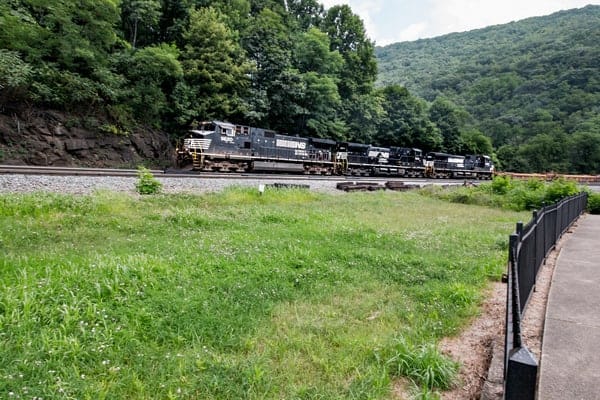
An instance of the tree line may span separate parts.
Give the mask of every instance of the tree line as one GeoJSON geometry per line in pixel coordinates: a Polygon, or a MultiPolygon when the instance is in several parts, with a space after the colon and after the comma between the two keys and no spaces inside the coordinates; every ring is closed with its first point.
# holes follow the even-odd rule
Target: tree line
{"type": "Polygon", "coordinates": [[[492,153],[491,140],[474,125],[470,115],[448,98],[440,97],[429,102],[417,97],[398,84],[376,86],[378,71],[374,42],[367,37],[362,20],[346,4],[327,8],[314,0],[55,0],[4,0],[0,6],[0,111],[27,106],[57,109],[88,116],[88,121],[105,120],[110,122],[99,126],[107,132],[125,131],[141,123],[177,136],[201,120],[219,119],[272,129],[285,133],[391,146],[401,146],[459,153],[492,153]]]}
{"type": "Polygon", "coordinates": [[[559,12],[545,17],[538,17],[463,33],[451,34],[436,38],[395,44],[376,49],[380,72],[378,79],[381,85],[403,84],[416,95],[430,101],[443,97],[458,105],[470,116],[475,128],[490,136],[503,170],[529,172],[545,172],[600,173],[600,48],[600,6],[589,5],[583,8],[559,12]]]}

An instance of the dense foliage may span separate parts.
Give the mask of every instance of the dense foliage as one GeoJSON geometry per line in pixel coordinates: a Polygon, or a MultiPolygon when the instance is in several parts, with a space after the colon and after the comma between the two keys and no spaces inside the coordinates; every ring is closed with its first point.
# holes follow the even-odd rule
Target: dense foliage
{"type": "Polygon", "coordinates": [[[27,107],[52,108],[105,121],[102,125],[111,127],[110,131],[127,132],[140,123],[178,136],[200,120],[217,119],[274,129],[282,132],[383,145],[410,146],[462,154],[495,152],[506,170],[600,173],[600,119],[599,115],[600,7],[596,6],[440,38],[393,45],[378,50],[367,36],[362,20],[345,4],[327,9],[316,0],[170,0],[8,0],[0,3],[0,113],[11,113],[27,107]],[[376,51],[379,59],[380,87],[375,86],[378,72],[376,51]]]}
{"type": "Polygon", "coordinates": [[[457,137],[461,135],[459,121],[441,115],[447,108],[429,105],[398,85],[376,90],[377,67],[373,43],[366,35],[362,20],[346,5],[326,9],[315,0],[108,0],[92,1],[58,0],[51,2],[36,0],[11,0],[0,3],[0,113],[30,105],[57,109],[90,117],[107,118],[114,131],[128,132],[131,127],[141,123],[175,134],[183,132],[196,122],[208,119],[219,119],[273,129],[288,133],[386,145],[418,146],[424,149],[472,152],[480,151],[491,152],[484,135],[475,131],[458,147],[457,137]]]}
{"type": "MultiPolygon", "coordinates": [[[[549,171],[583,173],[600,173],[600,45],[600,6],[588,6],[583,8],[463,33],[453,34],[431,39],[400,43],[377,49],[381,85],[400,84],[429,101],[436,103],[454,104],[465,113],[462,117],[468,126],[490,137],[504,169],[515,171],[549,171]]],[[[443,132],[449,148],[455,149],[453,130],[444,128],[445,124],[433,118],[443,132]]],[[[461,113],[435,113],[449,122],[461,113]]]]}
{"type": "Polygon", "coordinates": [[[567,197],[578,194],[583,191],[587,191],[589,195],[588,211],[596,214],[595,210],[598,194],[590,192],[589,188],[580,187],[574,182],[560,178],[548,183],[539,179],[515,180],[505,176],[496,176],[492,182],[473,186],[460,187],[449,190],[431,186],[422,189],[420,193],[456,203],[489,206],[521,211],[539,209],[547,205],[554,204],[567,197]]]}

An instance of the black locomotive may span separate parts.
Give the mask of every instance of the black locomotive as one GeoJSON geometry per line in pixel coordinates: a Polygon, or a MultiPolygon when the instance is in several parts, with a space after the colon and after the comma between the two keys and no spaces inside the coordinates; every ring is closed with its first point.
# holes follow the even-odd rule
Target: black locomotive
{"type": "Polygon", "coordinates": [[[250,171],[300,173],[304,174],[337,175],[457,178],[491,179],[495,167],[487,155],[471,155],[463,156],[434,152],[425,154],[418,148],[389,147],[389,148],[349,142],[338,142],[328,139],[299,137],[280,134],[271,130],[239,125],[218,121],[202,122],[197,129],[191,130],[188,136],[184,138],[183,145],[177,148],[177,167],[203,171],[246,172],[250,171]]]}

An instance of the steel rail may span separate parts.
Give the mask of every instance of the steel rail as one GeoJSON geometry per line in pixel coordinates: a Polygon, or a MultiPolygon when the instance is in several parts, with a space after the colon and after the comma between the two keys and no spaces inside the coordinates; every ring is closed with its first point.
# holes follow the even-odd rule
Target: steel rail
{"type": "MultiPolygon", "coordinates": [[[[310,175],[250,173],[199,172],[195,171],[171,169],[170,168],[163,170],[153,169],[149,171],[157,178],[183,178],[206,179],[245,179],[299,181],[314,181],[361,182],[367,181],[380,183],[389,181],[408,182],[422,186],[428,184],[445,185],[443,184],[458,185],[464,183],[465,179],[439,179],[411,178],[391,176],[378,176],[374,177],[337,175],[326,176],[322,175],[310,175]]],[[[18,165],[6,165],[0,164],[0,174],[27,175],[81,176],[94,176],[137,177],[138,169],[98,168],[18,165]]]]}

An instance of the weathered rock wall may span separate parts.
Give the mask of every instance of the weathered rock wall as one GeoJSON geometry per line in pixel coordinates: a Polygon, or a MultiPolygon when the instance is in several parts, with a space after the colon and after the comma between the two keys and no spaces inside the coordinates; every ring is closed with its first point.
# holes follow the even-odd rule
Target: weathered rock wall
{"type": "Polygon", "coordinates": [[[168,137],[165,133],[152,130],[139,129],[126,133],[112,133],[100,128],[110,126],[91,118],[73,117],[60,112],[44,110],[30,110],[26,112],[5,114],[0,113],[0,163],[6,164],[52,166],[123,167],[133,168],[141,164],[166,167],[170,165],[174,151],[168,137]],[[84,128],[85,120],[93,127],[84,128]]]}

